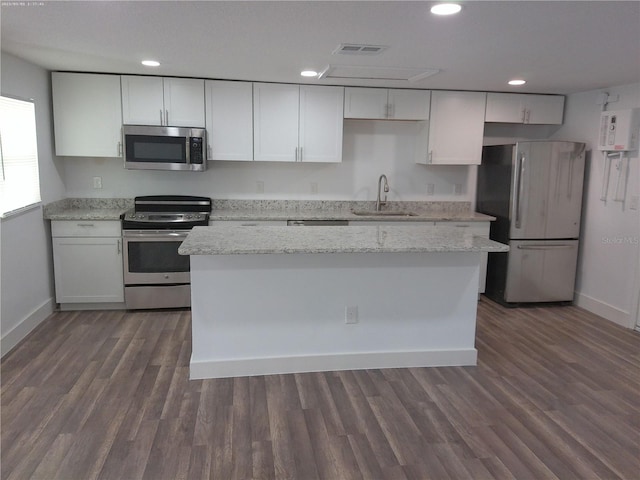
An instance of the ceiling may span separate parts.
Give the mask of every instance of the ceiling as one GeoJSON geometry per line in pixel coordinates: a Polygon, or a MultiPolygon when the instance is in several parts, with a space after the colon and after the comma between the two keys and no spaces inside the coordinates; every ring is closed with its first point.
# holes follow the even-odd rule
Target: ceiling
{"type": "Polygon", "coordinates": [[[51,70],[124,73],[279,82],[494,91],[565,94],[640,82],[640,1],[463,1],[463,12],[451,17],[436,17],[428,11],[433,2],[387,1],[81,1],[31,1],[1,3],[1,49],[51,70]],[[320,71],[329,65],[336,67],[355,66],[369,75],[367,67],[378,67],[376,75],[409,71],[414,73],[437,68],[438,74],[411,80],[303,79],[299,71],[308,68],[320,71]],[[341,43],[371,44],[389,47],[377,55],[362,56],[332,54],[341,43]],[[140,65],[141,59],[158,59],[162,65],[154,70],[140,65]],[[509,87],[506,82],[517,76],[528,80],[524,87],[509,87]]]}

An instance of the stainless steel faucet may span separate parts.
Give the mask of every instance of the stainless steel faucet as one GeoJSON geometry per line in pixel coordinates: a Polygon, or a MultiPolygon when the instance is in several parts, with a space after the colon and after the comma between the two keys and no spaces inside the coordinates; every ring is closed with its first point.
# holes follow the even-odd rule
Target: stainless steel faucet
{"type": "Polygon", "coordinates": [[[378,185],[378,189],[376,205],[376,211],[381,211],[381,207],[387,203],[387,197],[386,193],[389,192],[389,187],[386,175],[382,174],[379,178],[378,185]],[[381,190],[383,179],[384,181],[384,191],[385,193],[384,200],[381,200],[381,190]]]}

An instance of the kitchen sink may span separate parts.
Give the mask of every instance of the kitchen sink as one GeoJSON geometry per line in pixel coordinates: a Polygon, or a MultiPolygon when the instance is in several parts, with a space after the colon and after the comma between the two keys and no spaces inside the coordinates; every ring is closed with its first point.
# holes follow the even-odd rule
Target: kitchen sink
{"type": "Polygon", "coordinates": [[[417,216],[417,214],[412,212],[404,211],[352,211],[353,214],[359,216],[417,216]]]}

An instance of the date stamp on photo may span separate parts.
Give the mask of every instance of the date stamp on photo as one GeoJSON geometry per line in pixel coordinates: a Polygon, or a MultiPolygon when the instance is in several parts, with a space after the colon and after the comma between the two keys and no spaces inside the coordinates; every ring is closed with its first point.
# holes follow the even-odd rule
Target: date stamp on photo
{"type": "Polygon", "coordinates": [[[2,1],[0,4],[1,7],[39,7],[45,5],[45,1],[2,1]]]}

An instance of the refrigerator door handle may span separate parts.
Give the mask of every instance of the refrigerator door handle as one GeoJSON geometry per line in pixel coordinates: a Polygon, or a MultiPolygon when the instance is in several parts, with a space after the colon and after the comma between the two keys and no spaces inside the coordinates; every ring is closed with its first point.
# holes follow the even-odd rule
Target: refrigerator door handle
{"type": "Polygon", "coordinates": [[[522,215],[521,210],[522,198],[521,200],[523,185],[523,181],[525,165],[525,154],[521,152],[519,159],[519,164],[517,170],[518,176],[516,184],[517,192],[516,190],[515,226],[517,229],[521,228],[521,219],[522,215]]]}
{"type": "Polygon", "coordinates": [[[571,249],[576,248],[572,245],[518,245],[516,249],[525,250],[550,250],[567,249],[571,249]]]}

